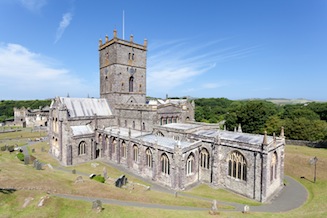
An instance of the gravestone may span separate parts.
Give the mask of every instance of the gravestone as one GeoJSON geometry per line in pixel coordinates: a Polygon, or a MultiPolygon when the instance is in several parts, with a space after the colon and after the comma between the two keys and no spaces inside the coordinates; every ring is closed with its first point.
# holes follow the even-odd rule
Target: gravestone
{"type": "Polygon", "coordinates": [[[73,169],[72,172],[72,174],[76,174],[76,169],[73,169]]]}
{"type": "Polygon", "coordinates": [[[28,204],[35,198],[30,197],[26,197],[28,198],[25,198],[24,203],[22,207],[25,208],[27,205],[28,207],[28,204]]]}
{"type": "Polygon", "coordinates": [[[218,201],[214,200],[212,202],[211,210],[209,212],[210,215],[218,215],[219,214],[217,206],[217,202],[218,201]]]}
{"type": "Polygon", "coordinates": [[[42,163],[40,163],[36,158],[33,163],[33,167],[37,170],[41,170],[42,168],[42,163]]]}
{"type": "Polygon", "coordinates": [[[28,165],[30,160],[29,156],[25,155],[24,158],[24,164],[27,165],[28,165]]]}
{"type": "Polygon", "coordinates": [[[108,178],[107,170],[105,166],[103,169],[103,176],[106,181],[108,178]]]}
{"type": "Polygon", "coordinates": [[[250,207],[247,205],[245,205],[243,211],[241,212],[245,213],[249,213],[250,211],[250,207]]]}
{"type": "Polygon", "coordinates": [[[84,181],[82,176],[78,176],[75,181],[75,183],[83,183],[84,181]]]}
{"type": "Polygon", "coordinates": [[[33,147],[32,149],[32,153],[35,153],[35,149],[33,147]]]}
{"type": "Polygon", "coordinates": [[[96,200],[94,201],[93,201],[92,205],[92,209],[98,212],[101,212],[102,210],[102,202],[100,200],[96,200]]]}
{"type": "Polygon", "coordinates": [[[121,178],[118,178],[115,182],[115,186],[119,188],[123,187],[122,186],[121,178]]]}

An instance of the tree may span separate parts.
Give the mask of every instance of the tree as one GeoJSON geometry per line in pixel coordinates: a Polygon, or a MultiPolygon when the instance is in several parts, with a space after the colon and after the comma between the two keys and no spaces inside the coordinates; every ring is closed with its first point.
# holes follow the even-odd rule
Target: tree
{"type": "Polygon", "coordinates": [[[307,140],[312,141],[323,140],[327,138],[327,125],[326,121],[318,120],[313,120],[313,121],[303,117],[301,117],[293,120],[291,119],[286,119],[285,122],[285,136],[292,139],[299,140],[307,140]]]}

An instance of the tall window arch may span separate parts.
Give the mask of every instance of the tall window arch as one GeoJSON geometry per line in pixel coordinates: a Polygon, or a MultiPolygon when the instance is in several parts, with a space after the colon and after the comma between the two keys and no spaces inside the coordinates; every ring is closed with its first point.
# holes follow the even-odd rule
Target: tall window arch
{"type": "Polygon", "coordinates": [[[139,151],[138,150],[138,146],[137,145],[133,145],[133,161],[138,162],[138,155],[139,151]]]}
{"type": "Polygon", "coordinates": [[[272,181],[277,178],[277,162],[278,162],[277,158],[277,154],[275,151],[272,156],[270,167],[270,180],[272,181]]]}
{"type": "Polygon", "coordinates": [[[148,149],[150,148],[146,149],[146,165],[150,168],[154,167],[153,166],[152,159],[152,153],[150,149],[148,149]]]}
{"type": "Polygon", "coordinates": [[[129,79],[129,92],[133,92],[133,88],[134,78],[132,75],[129,79]]]}
{"type": "Polygon", "coordinates": [[[194,167],[195,169],[194,164],[194,156],[192,152],[188,157],[187,159],[186,166],[186,174],[189,175],[193,174],[194,172],[194,167]]]}
{"type": "Polygon", "coordinates": [[[228,175],[234,178],[235,178],[246,181],[247,179],[247,165],[246,160],[243,155],[239,152],[238,151],[234,151],[229,154],[227,159],[228,165],[228,175]]]}
{"type": "Polygon", "coordinates": [[[86,154],[86,145],[85,141],[81,141],[78,146],[78,155],[81,155],[86,154]]]}
{"type": "Polygon", "coordinates": [[[115,153],[116,152],[117,140],[115,139],[113,139],[112,144],[112,153],[115,153]]]}
{"type": "Polygon", "coordinates": [[[210,158],[209,153],[207,149],[203,148],[201,151],[200,156],[200,166],[203,168],[209,169],[209,162],[210,158]]]}
{"type": "Polygon", "coordinates": [[[124,140],[122,143],[122,155],[121,153],[122,157],[126,158],[127,156],[127,146],[125,142],[124,140]]]}
{"type": "Polygon", "coordinates": [[[161,170],[163,174],[165,174],[169,175],[170,173],[170,165],[169,160],[166,154],[162,154],[164,155],[161,155],[161,170]]]}

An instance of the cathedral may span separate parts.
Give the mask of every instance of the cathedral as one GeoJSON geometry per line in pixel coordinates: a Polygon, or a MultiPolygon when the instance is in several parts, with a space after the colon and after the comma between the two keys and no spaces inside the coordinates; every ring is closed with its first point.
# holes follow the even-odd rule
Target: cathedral
{"type": "Polygon", "coordinates": [[[63,166],[73,165],[93,160],[105,160],[124,167],[143,177],[174,190],[182,190],[201,183],[205,183],[217,188],[224,188],[261,202],[267,202],[283,188],[284,169],[284,153],[285,143],[284,132],[282,128],[279,136],[258,135],[243,133],[240,128],[236,131],[221,130],[218,124],[196,123],[194,117],[195,103],[187,99],[160,99],[146,100],[146,76],[147,40],[140,44],[134,42],[133,36],[128,40],[123,40],[117,37],[117,33],[114,29],[112,40],[105,36],[105,41],[99,40],[99,48],[100,98],[82,98],[56,97],[51,104],[49,114],[49,128],[50,152],[63,166]]]}

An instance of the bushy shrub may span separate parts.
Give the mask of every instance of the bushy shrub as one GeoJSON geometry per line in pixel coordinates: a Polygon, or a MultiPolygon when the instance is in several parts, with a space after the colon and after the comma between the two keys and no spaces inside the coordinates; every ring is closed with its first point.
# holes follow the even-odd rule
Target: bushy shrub
{"type": "Polygon", "coordinates": [[[17,154],[17,158],[22,161],[24,161],[24,154],[20,152],[20,153],[17,154]]]}
{"type": "Polygon", "coordinates": [[[102,183],[106,182],[105,181],[104,177],[100,175],[97,175],[92,178],[92,179],[102,183]]]}
{"type": "Polygon", "coordinates": [[[7,147],[6,146],[2,146],[1,149],[1,151],[6,151],[7,147]]]}

